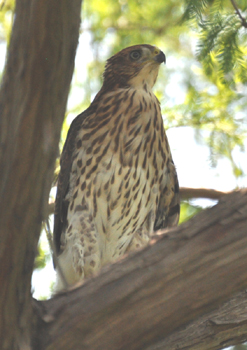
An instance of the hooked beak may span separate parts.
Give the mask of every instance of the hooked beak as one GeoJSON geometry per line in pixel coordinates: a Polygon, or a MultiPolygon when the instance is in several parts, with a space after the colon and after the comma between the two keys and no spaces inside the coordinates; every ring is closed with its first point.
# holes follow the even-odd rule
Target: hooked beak
{"type": "Polygon", "coordinates": [[[155,57],[154,55],[154,60],[159,63],[160,63],[160,64],[164,62],[165,64],[166,62],[166,58],[165,54],[161,51],[160,50],[159,55],[158,53],[155,57]]]}

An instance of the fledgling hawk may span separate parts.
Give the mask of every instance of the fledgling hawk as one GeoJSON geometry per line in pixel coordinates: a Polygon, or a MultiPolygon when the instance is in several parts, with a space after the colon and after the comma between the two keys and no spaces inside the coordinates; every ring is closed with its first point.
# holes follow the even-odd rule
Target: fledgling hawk
{"type": "MultiPolygon", "coordinates": [[[[104,73],[103,85],[88,109],[75,118],[70,127],[61,158],[61,169],[59,174],[55,209],[54,236],[55,252],[66,280],[71,285],[93,274],[106,264],[113,262],[128,252],[136,250],[147,245],[153,232],[156,230],[177,225],[179,217],[179,189],[176,171],[164,128],[159,102],[153,93],[152,88],[157,78],[160,64],[165,61],[165,54],[156,47],[149,45],[136,45],[122,50],[107,61],[104,73]]],[[[58,270],[57,291],[64,287],[58,270]]]]}

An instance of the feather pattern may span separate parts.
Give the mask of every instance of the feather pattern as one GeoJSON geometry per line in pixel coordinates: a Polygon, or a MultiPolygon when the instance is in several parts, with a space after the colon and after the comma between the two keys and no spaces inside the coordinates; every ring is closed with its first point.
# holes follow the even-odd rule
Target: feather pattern
{"type": "MultiPolygon", "coordinates": [[[[54,242],[56,253],[67,282],[71,284],[93,274],[106,264],[114,261],[127,252],[136,250],[147,245],[154,230],[176,225],[179,217],[179,189],[176,171],[163,125],[159,102],[151,90],[157,78],[160,63],[165,62],[165,56],[158,48],[148,45],[137,45],[123,50],[108,60],[105,71],[103,86],[88,109],[81,114],[72,122],[62,154],[55,209],[54,234],[54,242]]],[[[58,275],[57,289],[62,289],[62,282],[58,275]]]]}

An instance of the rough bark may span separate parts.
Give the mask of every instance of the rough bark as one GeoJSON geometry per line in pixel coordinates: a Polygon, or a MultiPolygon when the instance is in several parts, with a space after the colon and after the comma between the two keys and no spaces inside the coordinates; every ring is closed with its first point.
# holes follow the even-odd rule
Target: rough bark
{"type": "Polygon", "coordinates": [[[158,342],[153,348],[153,345],[146,350],[161,350],[165,349],[174,350],[184,350],[188,349],[193,350],[206,350],[208,349],[213,350],[222,349],[234,345],[246,342],[247,338],[247,293],[246,292],[239,293],[232,298],[221,307],[217,308],[215,311],[205,314],[194,322],[192,322],[180,330],[175,332],[167,337],[165,340],[158,342]]]}
{"type": "MultiPolygon", "coordinates": [[[[48,301],[34,302],[38,317],[36,328],[40,331],[34,336],[35,348],[40,350],[65,349],[81,349],[134,350],[173,349],[166,343],[179,328],[187,326],[200,317],[213,311],[238,292],[247,287],[247,190],[223,197],[218,205],[198,215],[188,222],[158,238],[147,248],[110,267],[97,277],[88,281],[80,288],[58,296],[48,301]]],[[[223,342],[234,344],[241,338],[232,331],[223,333],[211,344],[210,336],[200,349],[221,349],[223,342]]],[[[181,349],[199,349],[191,346],[198,340],[199,334],[193,334],[195,323],[190,328],[192,334],[187,334],[187,345],[180,339],[181,349]]],[[[217,318],[210,315],[212,327],[217,328],[217,318]]],[[[241,339],[247,335],[246,320],[245,318],[241,339]]]]}
{"type": "Polygon", "coordinates": [[[1,117],[0,122],[0,167],[1,171],[0,184],[0,239],[1,243],[0,256],[0,349],[29,349],[30,325],[32,316],[31,299],[31,278],[38,239],[42,220],[46,215],[48,196],[52,180],[55,160],[57,153],[61,127],[64,116],[69,88],[74,66],[74,60],[78,39],[79,32],[81,0],[51,0],[47,1],[25,0],[17,0],[15,17],[4,76],[1,87],[0,104],[1,117]]]}

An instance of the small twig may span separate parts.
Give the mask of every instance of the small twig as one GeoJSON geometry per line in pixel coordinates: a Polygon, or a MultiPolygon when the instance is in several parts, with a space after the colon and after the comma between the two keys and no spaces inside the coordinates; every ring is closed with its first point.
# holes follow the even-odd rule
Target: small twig
{"type": "Polygon", "coordinates": [[[55,208],[55,204],[56,203],[53,202],[49,203],[48,208],[48,216],[52,215],[53,213],[54,215],[55,208]]]}
{"type": "Polygon", "coordinates": [[[67,289],[69,286],[62,269],[59,263],[56,253],[54,249],[53,241],[50,227],[49,218],[45,220],[45,228],[47,239],[48,240],[50,249],[53,259],[55,265],[57,270],[58,270],[60,275],[65,289],[67,289]]]}
{"type": "Polygon", "coordinates": [[[235,10],[241,21],[243,26],[246,28],[247,28],[247,24],[246,20],[241,14],[239,10],[235,1],[236,0],[230,0],[235,10]]]}

